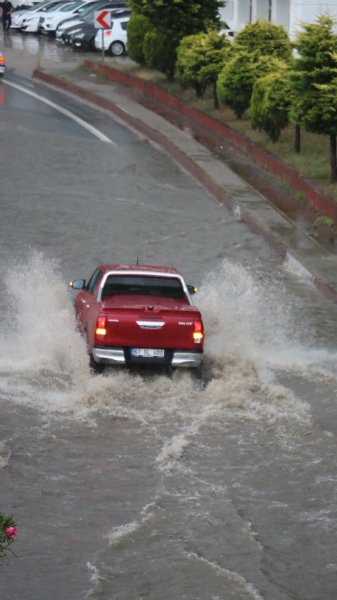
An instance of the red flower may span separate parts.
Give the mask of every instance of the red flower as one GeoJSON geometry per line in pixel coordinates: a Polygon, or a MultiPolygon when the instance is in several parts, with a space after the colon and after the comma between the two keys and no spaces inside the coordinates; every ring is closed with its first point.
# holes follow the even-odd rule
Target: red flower
{"type": "Polygon", "coordinates": [[[5,535],[7,539],[14,539],[16,536],[16,527],[8,527],[5,531],[5,535]]]}

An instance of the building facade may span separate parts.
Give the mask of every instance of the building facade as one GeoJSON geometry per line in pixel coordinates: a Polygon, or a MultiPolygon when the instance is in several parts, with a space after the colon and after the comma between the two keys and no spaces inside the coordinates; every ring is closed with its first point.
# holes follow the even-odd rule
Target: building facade
{"type": "Polygon", "coordinates": [[[328,14],[332,17],[337,19],[337,0],[231,0],[227,0],[225,7],[221,9],[221,17],[229,26],[234,31],[238,31],[244,27],[248,22],[253,22],[260,19],[268,20],[276,24],[283,25],[291,38],[296,37],[296,32],[301,29],[301,22],[314,22],[320,14],[328,14]]]}

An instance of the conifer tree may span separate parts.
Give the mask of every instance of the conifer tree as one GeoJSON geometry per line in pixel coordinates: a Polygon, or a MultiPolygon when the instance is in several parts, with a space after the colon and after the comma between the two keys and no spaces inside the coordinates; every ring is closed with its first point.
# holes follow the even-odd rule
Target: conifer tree
{"type": "Polygon", "coordinates": [[[337,35],[334,30],[336,23],[332,18],[323,14],[315,23],[303,23],[303,31],[299,34],[295,44],[298,54],[291,76],[293,99],[290,115],[293,121],[303,127],[308,131],[329,136],[330,140],[330,152],[331,182],[337,182],[336,136],[337,132],[337,35]]]}

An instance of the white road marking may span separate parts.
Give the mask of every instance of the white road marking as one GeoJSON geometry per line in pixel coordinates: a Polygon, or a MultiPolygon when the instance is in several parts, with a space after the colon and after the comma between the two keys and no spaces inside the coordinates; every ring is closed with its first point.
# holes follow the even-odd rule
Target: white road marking
{"type": "Polygon", "coordinates": [[[82,119],[66,109],[55,103],[17,84],[4,80],[3,83],[13,87],[25,93],[50,106],[59,112],[76,122],[81,126],[86,129],[96,137],[102,141],[108,143],[115,145],[115,143],[97,129],[82,119]]]}

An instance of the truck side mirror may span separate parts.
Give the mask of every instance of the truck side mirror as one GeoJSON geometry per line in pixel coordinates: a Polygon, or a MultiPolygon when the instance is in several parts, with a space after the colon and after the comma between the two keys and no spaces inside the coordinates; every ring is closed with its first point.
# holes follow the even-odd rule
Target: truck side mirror
{"type": "Polygon", "coordinates": [[[191,295],[195,294],[198,290],[198,288],[196,286],[189,284],[188,283],[187,288],[188,290],[191,295]]]}
{"type": "Polygon", "coordinates": [[[82,279],[78,280],[70,281],[69,284],[70,287],[76,290],[81,290],[85,288],[86,286],[86,281],[85,279],[82,279]]]}

